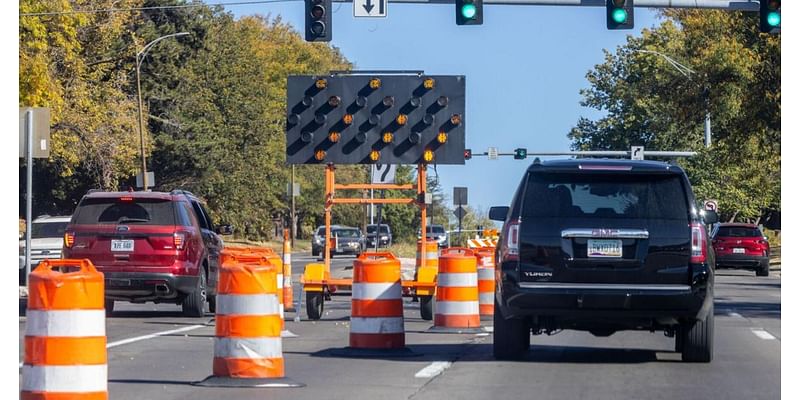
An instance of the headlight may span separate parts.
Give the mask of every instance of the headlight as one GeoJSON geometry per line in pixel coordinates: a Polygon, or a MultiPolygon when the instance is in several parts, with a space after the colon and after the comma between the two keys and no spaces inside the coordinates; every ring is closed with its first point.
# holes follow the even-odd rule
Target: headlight
{"type": "Polygon", "coordinates": [[[388,236],[381,236],[380,239],[383,240],[388,240],[388,236]]]}

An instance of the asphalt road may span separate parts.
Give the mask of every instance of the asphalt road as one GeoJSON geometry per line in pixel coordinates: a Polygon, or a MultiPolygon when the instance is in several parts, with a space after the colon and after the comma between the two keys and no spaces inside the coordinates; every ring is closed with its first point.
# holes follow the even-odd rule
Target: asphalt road
{"type": "MultiPolygon", "coordinates": [[[[287,379],[307,385],[302,388],[206,388],[192,385],[210,375],[213,347],[213,314],[202,318],[182,318],[179,306],[117,303],[118,314],[107,320],[109,379],[109,397],[116,400],[139,399],[221,399],[227,397],[239,399],[444,399],[675,399],[775,399],[780,397],[781,308],[780,303],[780,276],[757,278],[749,271],[718,270],[716,289],[715,360],[710,364],[688,364],[680,362],[680,355],[673,351],[674,340],[658,332],[622,332],[607,338],[596,338],[587,333],[567,331],[551,336],[533,336],[530,354],[523,360],[516,362],[496,362],[491,355],[491,333],[447,334],[427,332],[432,324],[419,318],[418,304],[405,299],[406,342],[415,357],[399,358],[350,358],[331,354],[348,345],[350,297],[336,296],[326,303],[322,321],[308,321],[302,308],[300,322],[294,322],[295,313],[286,313],[286,328],[297,336],[282,339],[287,379]]],[[[304,264],[314,260],[308,255],[295,254],[293,260],[296,297],[300,298],[299,275],[304,264]]],[[[336,258],[332,270],[344,275],[354,258],[336,258]]],[[[23,339],[25,319],[21,316],[19,325],[20,343],[23,339]]]]}

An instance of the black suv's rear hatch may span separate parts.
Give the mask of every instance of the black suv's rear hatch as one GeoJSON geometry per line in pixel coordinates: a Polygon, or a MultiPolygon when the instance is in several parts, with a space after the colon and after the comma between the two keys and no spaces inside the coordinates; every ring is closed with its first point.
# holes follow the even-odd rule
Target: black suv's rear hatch
{"type": "Polygon", "coordinates": [[[521,214],[520,245],[520,277],[521,281],[579,284],[688,284],[688,268],[691,252],[691,237],[688,198],[682,175],[668,172],[594,171],[555,171],[529,172],[521,214]]]}

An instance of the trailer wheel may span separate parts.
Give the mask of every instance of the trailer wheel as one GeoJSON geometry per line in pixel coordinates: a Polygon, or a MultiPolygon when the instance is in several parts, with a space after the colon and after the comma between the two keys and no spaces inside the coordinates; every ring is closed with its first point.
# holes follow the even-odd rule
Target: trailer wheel
{"type": "Polygon", "coordinates": [[[419,300],[420,308],[420,314],[422,319],[428,321],[433,319],[433,298],[432,294],[427,296],[418,296],[419,300]]]}
{"type": "Polygon", "coordinates": [[[319,320],[322,315],[324,307],[324,300],[322,292],[306,292],[306,297],[307,313],[309,320],[319,320]]]}

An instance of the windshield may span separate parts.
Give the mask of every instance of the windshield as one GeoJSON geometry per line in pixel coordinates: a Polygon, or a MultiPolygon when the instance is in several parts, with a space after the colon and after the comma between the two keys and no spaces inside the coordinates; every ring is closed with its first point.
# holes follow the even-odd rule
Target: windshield
{"type": "Polygon", "coordinates": [[[360,231],[356,229],[337,229],[332,231],[331,235],[336,236],[343,238],[353,238],[360,237],[360,231]]]}
{"type": "Polygon", "coordinates": [[[65,231],[67,226],[68,222],[47,222],[33,223],[32,228],[32,239],[47,238],[59,238],[63,237],[65,231]]]}
{"type": "MultiPolygon", "coordinates": [[[[373,234],[375,233],[377,229],[377,225],[368,225],[367,228],[367,233],[369,234],[373,234]]],[[[383,234],[388,234],[389,232],[389,227],[386,225],[381,225],[380,228],[380,233],[383,234]]]]}

